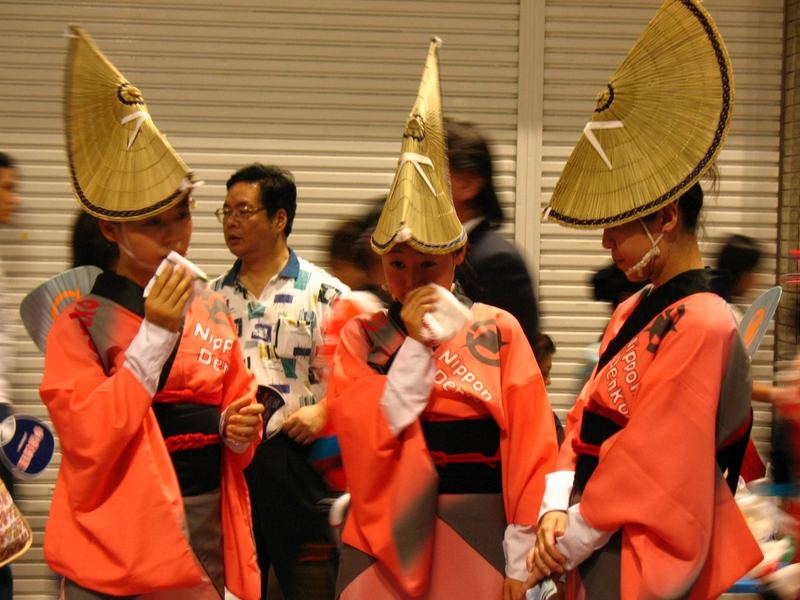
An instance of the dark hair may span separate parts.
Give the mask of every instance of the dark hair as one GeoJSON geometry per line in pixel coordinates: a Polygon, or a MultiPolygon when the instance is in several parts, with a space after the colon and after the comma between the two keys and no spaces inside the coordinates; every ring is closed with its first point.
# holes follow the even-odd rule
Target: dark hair
{"type": "Polygon", "coordinates": [[[545,357],[555,354],[556,350],[555,343],[549,335],[539,332],[537,332],[534,339],[533,350],[537,363],[541,363],[545,357]]]}
{"type": "MultiPolygon", "coordinates": [[[[678,202],[678,206],[681,213],[684,229],[692,233],[696,233],[698,228],[704,199],[704,192],[699,180],[681,196],[678,202]]],[[[719,192],[720,175],[717,164],[712,164],[702,179],[707,182],[707,187],[712,195],[719,192]]]]}
{"type": "Polygon", "coordinates": [[[595,272],[591,278],[591,284],[593,288],[594,296],[595,300],[610,302],[615,309],[623,300],[635,293],[645,285],[644,282],[633,282],[628,279],[623,271],[617,267],[613,262],[607,266],[595,272]]]}
{"type": "Polygon", "coordinates": [[[735,233],[729,237],[718,256],[717,263],[717,268],[723,278],[723,283],[720,288],[719,292],[729,303],[743,276],[754,271],[762,256],[762,252],[757,243],[753,238],[735,233]]]}
{"type": "Polygon", "coordinates": [[[699,182],[693,185],[689,190],[682,195],[678,201],[678,207],[681,213],[683,224],[685,229],[693,233],[697,231],[700,213],[702,209],[704,196],[703,190],[699,182]]]}
{"type": "Polygon", "coordinates": [[[348,262],[354,264],[362,269],[367,269],[369,264],[363,252],[359,252],[358,243],[362,233],[362,229],[358,220],[351,220],[344,222],[334,230],[331,236],[328,248],[330,260],[339,260],[348,262]]]}
{"type": "Polygon", "coordinates": [[[11,156],[4,152],[0,152],[0,168],[6,168],[15,169],[16,167],[15,163],[11,156]]]}
{"type": "Polygon", "coordinates": [[[230,190],[235,184],[242,182],[258,184],[261,192],[261,201],[269,218],[273,218],[279,209],[285,210],[287,217],[284,233],[286,237],[290,235],[296,211],[297,201],[296,187],[292,173],[277,166],[266,166],[260,163],[254,163],[238,170],[229,178],[226,184],[226,189],[230,190]]]}
{"type": "MultiPolygon", "coordinates": [[[[692,233],[697,231],[700,213],[703,205],[703,200],[704,194],[701,186],[698,181],[684,193],[677,201],[677,206],[680,213],[684,229],[692,233]]],[[[642,217],[642,220],[649,223],[654,221],[659,211],[657,210],[642,217]]]]}
{"type": "Polygon", "coordinates": [[[80,209],[73,223],[72,240],[72,267],[87,266],[96,266],[106,271],[112,270],[119,258],[119,249],[117,245],[105,238],[100,229],[98,219],[80,209]]]}
{"type": "Polygon", "coordinates": [[[460,172],[472,171],[481,177],[484,182],[483,188],[473,200],[484,216],[495,225],[503,222],[504,214],[494,188],[492,159],[487,140],[473,123],[446,118],[444,121],[447,140],[449,165],[451,171],[460,172]]]}
{"type": "Polygon", "coordinates": [[[386,198],[382,196],[376,202],[375,206],[365,215],[360,218],[350,220],[345,222],[332,232],[329,244],[329,256],[331,260],[337,259],[347,261],[367,271],[377,259],[377,255],[371,250],[370,239],[380,217],[381,211],[386,198]]]}

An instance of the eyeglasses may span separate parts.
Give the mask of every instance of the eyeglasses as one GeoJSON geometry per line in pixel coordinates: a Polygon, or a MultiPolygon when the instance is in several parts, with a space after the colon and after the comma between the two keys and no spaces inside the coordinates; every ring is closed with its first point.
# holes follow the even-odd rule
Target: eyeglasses
{"type": "Polygon", "coordinates": [[[253,209],[247,206],[239,209],[221,208],[214,211],[215,216],[220,223],[224,223],[224,221],[230,218],[243,219],[248,219],[253,215],[261,211],[267,210],[264,207],[253,209]]]}

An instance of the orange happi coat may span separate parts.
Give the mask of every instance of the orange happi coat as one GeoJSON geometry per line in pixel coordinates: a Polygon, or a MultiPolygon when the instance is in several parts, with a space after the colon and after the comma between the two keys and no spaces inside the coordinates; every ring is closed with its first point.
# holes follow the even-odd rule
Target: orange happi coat
{"type": "MultiPolygon", "coordinates": [[[[115,595],[128,595],[199,585],[202,573],[184,534],[184,510],[176,475],[151,406],[153,398],[124,363],[125,351],[140,327],[143,318],[111,300],[90,295],[72,304],[57,318],[48,337],[44,375],[40,391],[59,436],[62,458],[45,535],[44,549],[46,561],[54,571],[89,589],[115,595]],[[87,330],[100,322],[106,356],[101,357],[87,330]]],[[[191,302],[164,392],[191,398],[192,402],[216,405],[223,411],[232,401],[254,393],[254,381],[247,371],[223,299],[207,292],[191,302]]],[[[253,456],[253,446],[241,454],[223,449],[221,512],[226,587],[243,600],[256,600],[260,594],[259,574],[252,539],[248,493],[242,472],[253,456]]]]}
{"type": "MultiPolygon", "coordinates": [[[[702,291],[677,299],[638,333],[588,381],[569,415],[566,439],[559,455],[559,470],[573,470],[576,462],[575,444],[585,410],[616,415],[623,428],[601,445],[598,466],[584,487],[580,503],[581,514],[590,526],[602,531],[622,531],[620,572],[599,574],[601,580],[619,579],[621,599],[689,598],[694,600],[716,598],[758,562],[762,556],[721,474],[714,455],[724,441],[749,418],[749,364],[727,304],[717,295],[702,291]]],[[[601,355],[641,300],[649,289],[623,303],[615,312],[601,343],[601,355]]],[[[583,589],[578,572],[572,572],[568,588],[572,598],[593,597],[592,590],[583,589]]]]}
{"type": "MultiPolygon", "coordinates": [[[[379,403],[388,377],[374,365],[385,365],[406,338],[401,329],[383,312],[350,320],[342,331],[328,388],[329,409],[339,440],[351,495],[351,511],[343,533],[343,542],[375,558],[390,573],[395,585],[407,595],[418,596],[426,591],[433,566],[431,541],[412,559],[402,556],[395,542],[400,536],[395,526],[400,522],[419,522],[419,516],[412,512],[425,509],[417,500],[425,494],[423,474],[437,476],[418,420],[395,436],[390,430],[379,403]]],[[[471,308],[472,320],[455,338],[433,349],[434,387],[421,420],[493,419],[499,426],[503,501],[507,523],[535,525],[544,487],[544,477],[555,465],[556,440],[551,409],[537,364],[518,322],[504,310],[475,303],[471,308]]],[[[435,511],[435,504],[426,506],[435,511]]]]}

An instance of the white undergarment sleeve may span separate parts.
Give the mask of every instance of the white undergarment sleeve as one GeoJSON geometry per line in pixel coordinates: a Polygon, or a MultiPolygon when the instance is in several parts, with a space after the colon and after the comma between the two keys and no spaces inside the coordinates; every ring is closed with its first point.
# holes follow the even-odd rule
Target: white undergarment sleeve
{"type": "Polygon", "coordinates": [[[568,518],[565,534],[556,540],[558,549],[567,559],[565,567],[568,570],[573,570],[594,552],[607,544],[614,532],[606,532],[595,529],[586,522],[580,511],[580,502],[570,507],[567,512],[568,518]]]}
{"type": "Polygon", "coordinates": [[[545,475],[546,487],[542,503],[539,514],[539,521],[547,512],[554,511],[567,511],[569,504],[569,500],[572,490],[574,478],[574,471],[557,471],[545,475]]]}
{"type": "Polygon", "coordinates": [[[131,371],[151,395],[155,395],[162,369],[180,336],[180,332],[172,332],[153,324],[147,320],[143,320],[138,332],[127,349],[124,366],[131,371]]]}
{"type": "Polygon", "coordinates": [[[431,349],[427,346],[408,336],[401,346],[388,372],[386,385],[381,400],[381,406],[391,431],[395,436],[415,420],[427,405],[434,382],[434,370],[431,349]]]}
{"type": "Polygon", "coordinates": [[[532,525],[509,524],[506,529],[504,534],[503,547],[505,559],[505,563],[506,577],[521,581],[525,581],[529,574],[527,570],[526,563],[527,554],[534,545],[536,537],[536,527],[532,525]]]}

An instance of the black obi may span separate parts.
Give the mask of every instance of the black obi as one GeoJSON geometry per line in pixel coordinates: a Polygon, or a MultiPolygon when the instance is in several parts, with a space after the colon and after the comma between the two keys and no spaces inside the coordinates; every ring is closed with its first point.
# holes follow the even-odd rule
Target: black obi
{"type": "MultiPolygon", "coordinates": [[[[583,411],[579,439],[573,441],[573,448],[577,456],[571,503],[577,502],[585,487],[598,465],[599,448],[604,442],[623,428],[626,422],[622,419],[600,414],[587,407],[583,411]]],[[[742,461],[752,426],[752,415],[741,428],[733,433],[716,451],[716,461],[721,471],[726,474],[726,479],[731,492],[735,492],[742,461]]]]}
{"type": "Polygon", "coordinates": [[[220,413],[217,406],[184,402],[176,403],[154,402],[152,407],[168,449],[181,491],[182,496],[195,496],[220,488],[222,472],[222,447],[219,433],[220,413]]]}
{"type": "Polygon", "coordinates": [[[439,493],[448,494],[487,493],[502,493],[501,464],[499,445],[500,433],[497,423],[491,418],[480,419],[437,421],[420,421],[429,452],[439,475],[439,493]]]}

